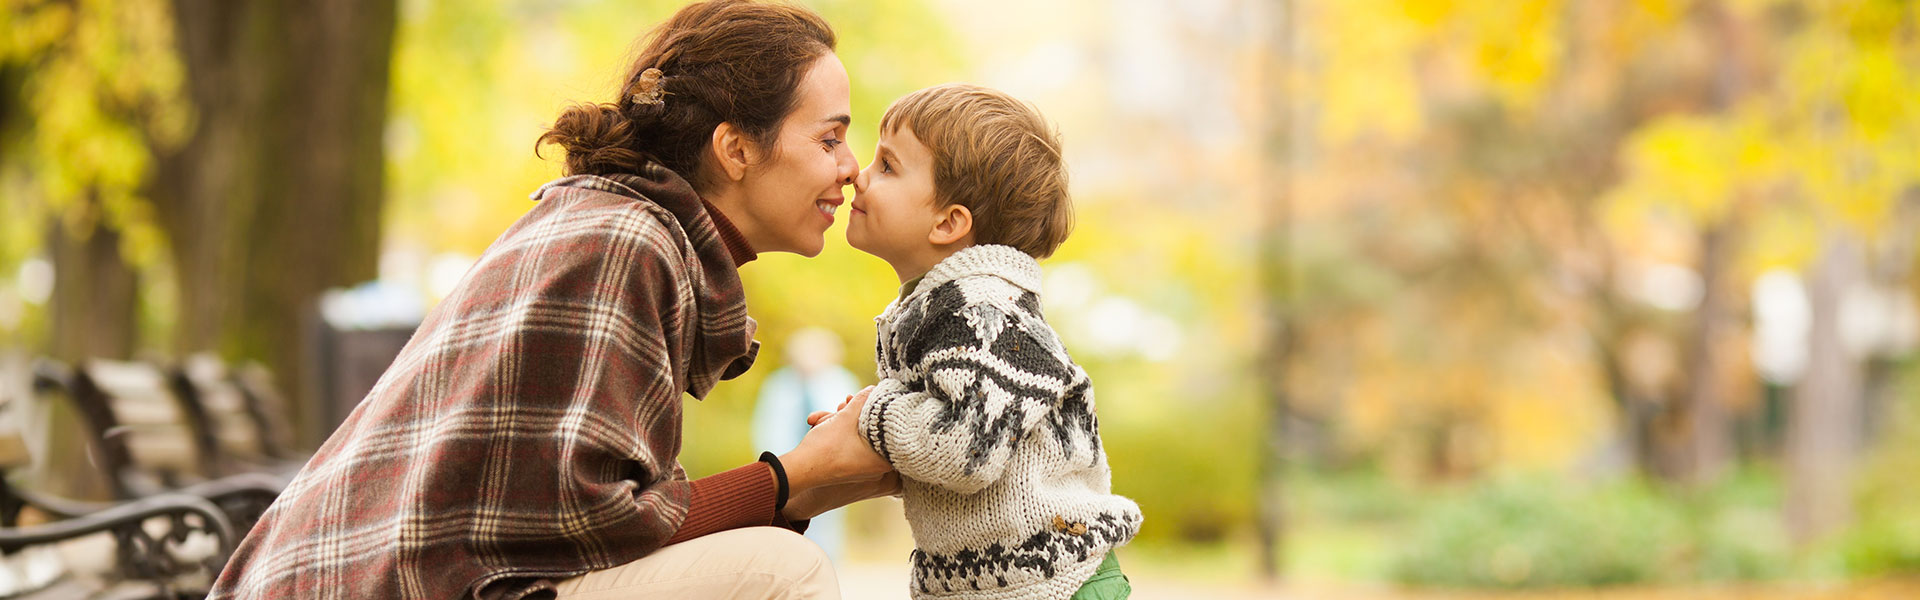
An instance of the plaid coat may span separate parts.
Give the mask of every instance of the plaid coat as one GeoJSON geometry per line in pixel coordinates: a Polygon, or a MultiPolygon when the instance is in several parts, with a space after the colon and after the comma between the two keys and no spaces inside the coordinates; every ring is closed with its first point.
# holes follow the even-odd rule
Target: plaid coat
{"type": "Polygon", "coordinates": [[[691,486],[676,458],[681,446],[681,393],[703,398],[716,383],[746,371],[758,351],[735,264],[704,204],[683,179],[656,165],[639,176],[576,176],[553,181],[534,194],[539,203],[491,245],[454,292],[433,310],[373,389],[299,473],[241,544],[216,583],[211,598],[515,598],[545,594],[553,580],[628,563],[654,551],[673,535],[687,514],[691,486]]]}

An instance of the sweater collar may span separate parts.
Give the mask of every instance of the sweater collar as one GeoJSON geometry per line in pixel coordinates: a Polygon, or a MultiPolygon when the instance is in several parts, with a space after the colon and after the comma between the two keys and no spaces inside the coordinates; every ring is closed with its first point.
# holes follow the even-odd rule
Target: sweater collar
{"type": "Polygon", "coordinates": [[[722,211],[703,198],[701,202],[711,218],[720,237],[736,266],[741,266],[757,258],[757,253],[743,235],[731,222],[722,211]]]}
{"type": "Polygon", "coordinates": [[[907,295],[916,295],[950,281],[976,275],[989,275],[998,277],[1037,295],[1041,293],[1041,270],[1037,260],[1023,252],[1009,246],[988,244],[972,246],[950,255],[932,268],[907,295]]]}

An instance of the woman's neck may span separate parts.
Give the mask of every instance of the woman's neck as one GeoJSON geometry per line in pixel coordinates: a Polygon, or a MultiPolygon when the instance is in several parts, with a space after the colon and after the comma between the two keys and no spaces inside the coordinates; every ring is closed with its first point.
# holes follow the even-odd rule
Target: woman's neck
{"type": "Polygon", "coordinates": [[[750,257],[770,246],[759,224],[750,219],[750,212],[745,209],[742,197],[735,188],[725,188],[699,194],[715,217],[716,225],[737,261],[742,253],[750,257]],[[742,244],[745,248],[735,248],[735,244],[742,244]],[[734,239],[728,239],[729,232],[734,239]]]}
{"type": "Polygon", "coordinates": [[[740,266],[755,259],[758,255],[753,246],[722,210],[703,198],[702,202],[715,226],[719,237],[733,259],[736,266],[740,266]]]}

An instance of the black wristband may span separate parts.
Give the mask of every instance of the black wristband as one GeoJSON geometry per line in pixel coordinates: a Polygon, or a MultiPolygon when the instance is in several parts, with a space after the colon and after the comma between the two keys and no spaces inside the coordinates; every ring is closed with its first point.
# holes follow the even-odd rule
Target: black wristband
{"type": "Polygon", "coordinates": [[[776,455],[769,451],[762,453],[759,457],[759,461],[768,463],[772,469],[777,481],[776,511],[783,511],[789,496],[789,481],[783,466],[776,455]]]}

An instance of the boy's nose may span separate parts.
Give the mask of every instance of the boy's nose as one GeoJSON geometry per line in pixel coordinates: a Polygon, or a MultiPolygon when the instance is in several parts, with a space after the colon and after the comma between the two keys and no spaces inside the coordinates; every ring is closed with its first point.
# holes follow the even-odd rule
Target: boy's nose
{"type": "Polygon", "coordinates": [[[852,185],[854,186],[856,193],[863,193],[868,183],[868,170],[860,170],[852,181],[852,185]]]}

